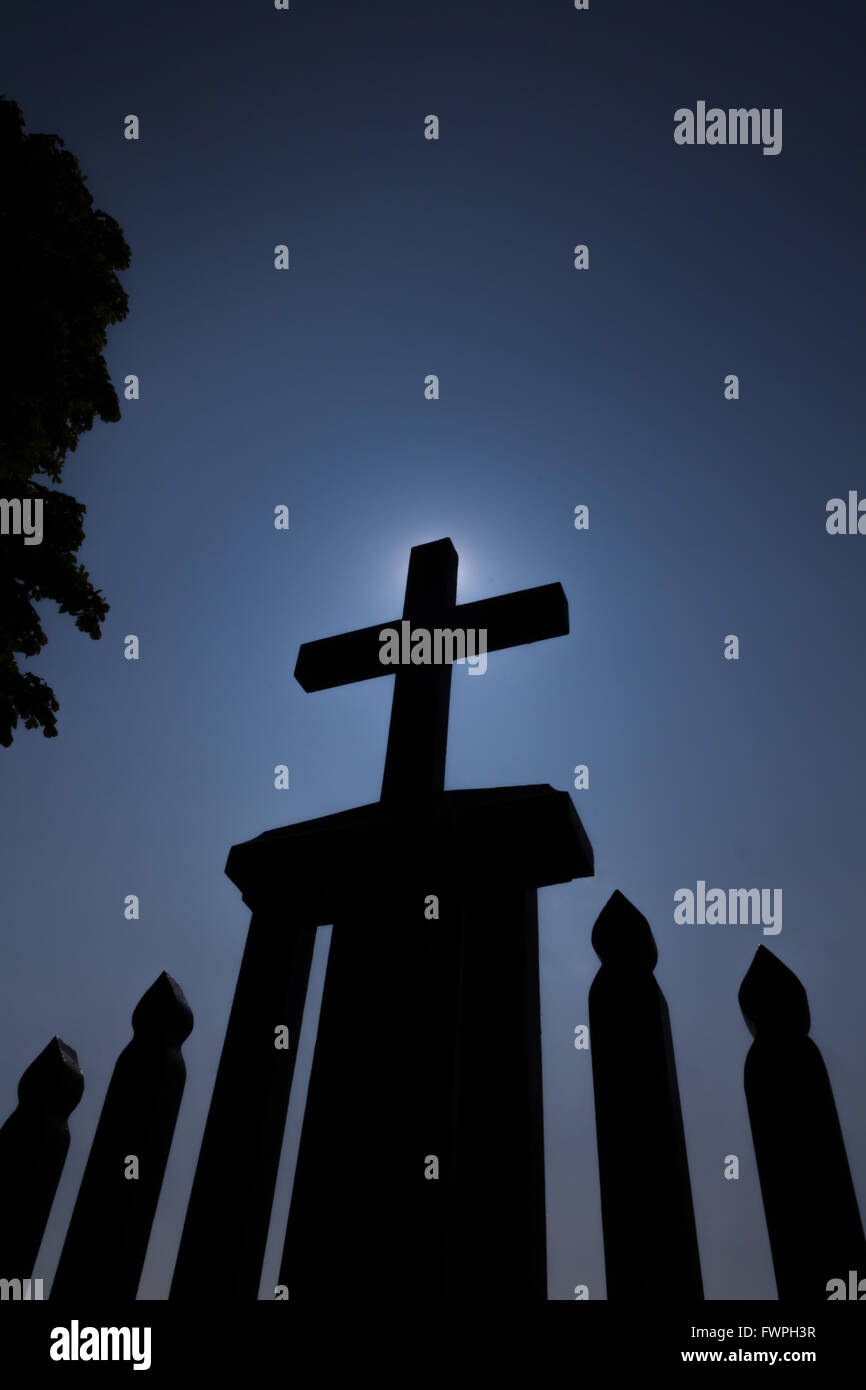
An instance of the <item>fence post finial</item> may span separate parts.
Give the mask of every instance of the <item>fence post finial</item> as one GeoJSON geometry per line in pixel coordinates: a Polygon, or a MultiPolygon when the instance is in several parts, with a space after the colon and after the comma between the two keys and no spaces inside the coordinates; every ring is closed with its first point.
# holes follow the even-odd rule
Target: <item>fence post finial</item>
{"type": "Polygon", "coordinates": [[[81,1099],[85,1081],[75,1051],[56,1035],[22,1074],[18,1088],[18,1106],[0,1129],[0,1278],[30,1278],[69,1147],[68,1117],[81,1099]]]}
{"type": "Polygon", "coordinates": [[[658,959],[656,945],[648,921],[621,892],[615,891],[598,917],[590,939],[602,963],[589,992],[590,1046],[592,1062],[608,1300],[633,1298],[635,1271],[651,1259],[654,1277],[644,1294],[667,1300],[704,1298],[669,1016],[666,1003],[652,972],[658,959]]]}
{"type": "Polygon", "coordinates": [[[119,1056],[108,1089],[51,1290],[50,1299],[106,1298],[135,1300],[185,1082],[186,1071],[180,1047],[193,1028],[193,1015],[179,985],[164,971],[142,997],[132,1014],[133,1038],[119,1056]]]}
{"type": "Polygon", "coordinates": [[[746,1057],[744,1083],[779,1298],[785,1300],[827,1299],[830,1280],[847,1278],[852,1269],[866,1276],[866,1244],[830,1081],[820,1051],[809,1035],[810,1015],[807,994],[796,974],[763,945],[759,947],[739,989],[739,1005],[754,1040],[746,1057]]]}

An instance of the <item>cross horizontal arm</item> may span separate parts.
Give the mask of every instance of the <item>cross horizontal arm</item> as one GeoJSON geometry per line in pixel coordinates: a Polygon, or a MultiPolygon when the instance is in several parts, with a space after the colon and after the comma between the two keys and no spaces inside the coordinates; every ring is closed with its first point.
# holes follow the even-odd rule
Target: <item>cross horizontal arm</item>
{"type": "MultiPolygon", "coordinates": [[[[433,619],[428,615],[415,621],[444,629],[486,629],[486,648],[489,652],[569,634],[568,602],[560,583],[554,583],[444,609],[433,619]]],[[[302,644],[294,671],[295,677],[305,691],[311,692],[394,673],[396,668],[380,662],[381,641],[379,633],[388,626],[400,631],[400,617],[391,621],[351,632],[302,644]]]]}
{"type": "Polygon", "coordinates": [[[562,585],[558,582],[456,606],[451,612],[448,622],[442,622],[439,626],[451,626],[467,629],[487,629],[486,647],[489,652],[569,634],[568,604],[562,585]]]}

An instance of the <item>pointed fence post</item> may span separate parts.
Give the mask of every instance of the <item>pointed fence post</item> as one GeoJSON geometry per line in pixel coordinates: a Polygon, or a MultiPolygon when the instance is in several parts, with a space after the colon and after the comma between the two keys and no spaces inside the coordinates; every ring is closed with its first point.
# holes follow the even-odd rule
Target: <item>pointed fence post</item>
{"type": "Polygon", "coordinates": [[[181,989],[165,971],[146,992],[132,1014],[134,1037],[120,1055],[112,1076],[52,1286],[51,1300],[96,1297],[124,1300],[135,1299],[185,1083],[186,1070],[180,1048],[193,1026],[193,1016],[181,989]],[[132,1159],[137,1160],[137,1176],[132,1176],[132,1159]]]}
{"type": "Polygon", "coordinates": [[[740,1009],[754,1038],[745,1062],[745,1089],[778,1292],[779,1300],[828,1299],[828,1282],[835,1278],[848,1282],[850,1270],[866,1277],[866,1244],[829,1076],[817,1045],[809,1038],[810,1016],[806,992],[797,976],[763,945],[759,947],[739,990],[740,1009]]]}
{"type": "Polygon", "coordinates": [[[71,1141],[66,1119],[79,1102],[85,1084],[75,1051],[56,1036],[25,1070],[18,1086],[19,1105],[0,1129],[0,1276],[7,1278],[30,1278],[71,1141]]]}
{"type": "Polygon", "coordinates": [[[658,953],[648,921],[619,891],[614,892],[595,923],[591,940],[602,963],[589,991],[590,1042],[593,1076],[608,1300],[633,1298],[640,1280],[640,1296],[669,1301],[703,1298],[700,1263],[668,1009],[653,973],[658,953]],[[640,1270],[652,1270],[648,1283],[641,1278],[640,1270]]]}

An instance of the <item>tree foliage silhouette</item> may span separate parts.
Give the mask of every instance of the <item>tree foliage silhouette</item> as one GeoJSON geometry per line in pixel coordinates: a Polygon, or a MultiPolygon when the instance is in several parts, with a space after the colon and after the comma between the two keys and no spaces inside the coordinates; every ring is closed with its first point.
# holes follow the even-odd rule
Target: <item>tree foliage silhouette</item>
{"type": "Polygon", "coordinates": [[[40,481],[59,482],[65,458],[97,416],[107,422],[120,420],[120,407],[103,358],[107,325],[125,319],[129,301],[114,272],[129,267],[130,250],[116,221],[94,206],[79,164],[58,135],[25,133],[23,113],[16,103],[0,95],[0,278],[3,310],[3,402],[0,411],[0,487],[5,498],[43,499],[43,540],[25,547],[22,536],[0,535],[0,745],[9,746],[20,717],[28,729],[42,728],[46,737],[56,736],[58,701],[44,679],[19,669],[17,658],[35,656],[47,642],[34,603],[49,598],[74,617],[78,628],[96,640],[109,606],[76,557],[84,538],[85,505],[40,481]]]}

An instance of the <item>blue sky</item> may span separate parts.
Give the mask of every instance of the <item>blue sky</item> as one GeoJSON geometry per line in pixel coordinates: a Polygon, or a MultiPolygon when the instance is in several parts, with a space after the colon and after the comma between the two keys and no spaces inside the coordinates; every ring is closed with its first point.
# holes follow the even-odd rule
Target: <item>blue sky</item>
{"type": "MultiPolygon", "coordinates": [[[[28,131],[57,132],[80,161],[96,206],[116,217],[132,250],[127,321],[110,329],[106,358],[118,395],[129,372],[142,383],[117,424],[96,424],[67,462],[61,486],[87,504],[82,560],[112,607],[98,643],[45,604],[48,645],[32,664],[59,696],[59,738],[19,730],[3,761],[0,1112],[10,1112],[19,1075],[55,1032],[76,1048],[87,1079],[63,1179],[35,1273],[50,1280],[111,1071],[138,998],[164,968],[181,983],[195,1015],[185,1094],[140,1296],[165,1298],[249,917],[223,870],[229,847],[271,828],[365,803],[379,796],[392,684],[389,678],[307,695],[291,677],[300,643],[396,616],[411,545],[450,535],[460,556],[460,601],[560,580],[570,601],[570,636],[491,655],[484,678],[453,675],[447,787],[544,783],[570,789],[575,763],[589,765],[590,788],[572,794],[596,853],[596,877],[540,893],[550,1298],[605,1295],[590,1059],[571,1044],[596,967],[590,927],[616,887],[651,921],[672,1022],[707,1298],[776,1297],[741,1078],[748,1037],[736,991],[758,945],[767,944],[802,978],[836,1097],[861,1210],[866,1194],[862,773],[866,751],[861,605],[866,538],[826,534],[826,501],[866,485],[862,462],[863,195],[855,161],[862,20],[800,4],[530,4],[348,5],[111,6],[95,2],[22,11],[4,42],[2,90],[22,106],[28,131]],[[783,149],[677,146],[673,111],[697,104],[783,109],[783,149]],[[675,925],[673,893],[701,879],[714,886],[783,888],[783,928],[675,925]],[[124,920],[125,894],[140,895],[141,920],[124,920]],[[590,270],[573,269],[574,244],[590,246],[590,270]],[[290,531],[273,530],[273,507],[290,507],[290,531]],[[290,790],[273,789],[275,764],[290,766],[290,790]],[[274,245],[290,246],[290,270],[274,270],[274,245]],[[728,633],[740,636],[740,661],[722,659],[728,633]],[[141,660],[123,660],[128,633],[140,636],[141,660]],[[126,114],[139,115],[141,139],[122,138],[126,114]],[[740,1180],[723,1179],[724,1157],[740,1156],[740,1180]],[[726,374],[739,375],[740,400],[723,399],[726,374]],[[424,400],[427,374],[440,376],[440,400],[424,400]],[[440,140],[423,139],[428,113],[440,118],[440,140]],[[573,528],[578,503],[590,506],[589,530],[573,528]]],[[[301,1110],[294,1096],[262,1289],[275,1283],[301,1110]]],[[[313,990],[299,1062],[301,1081],[316,1019],[313,990]]],[[[635,1282],[651,1274],[652,1251],[643,1253],[635,1282]]]]}

